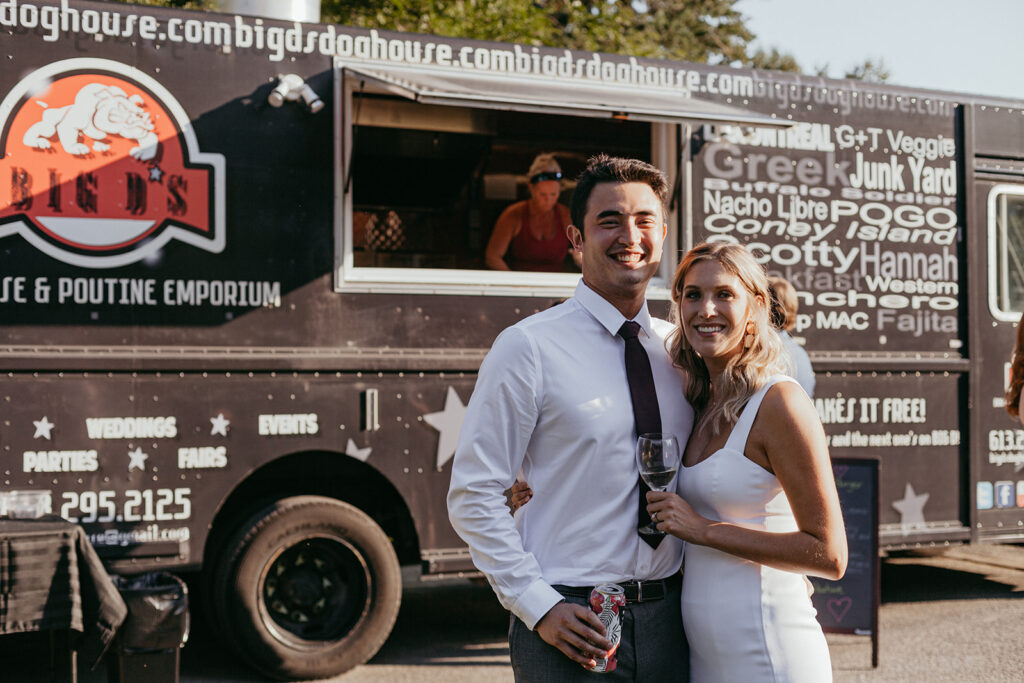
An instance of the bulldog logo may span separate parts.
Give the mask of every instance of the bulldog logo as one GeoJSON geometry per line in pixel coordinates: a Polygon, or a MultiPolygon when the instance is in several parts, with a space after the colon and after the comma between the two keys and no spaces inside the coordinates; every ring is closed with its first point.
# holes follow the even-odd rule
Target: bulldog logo
{"type": "Polygon", "coordinates": [[[155,253],[174,238],[215,254],[224,249],[224,156],[201,152],[189,119],[174,97],[155,80],[120,63],[96,59],[71,59],[52,64],[30,74],[14,87],[0,104],[0,238],[16,233],[47,254],[69,264],[91,268],[110,268],[133,263],[155,253]]]}
{"type": "Polygon", "coordinates": [[[24,144],[30,148],[47,149],[51,147],[50,137],[57,135],[64,150],[71,154],[79,156],[89,154],[91,148],[79,141],[83,135],[95,140],[91,149],[100,152],[109,151],[111,145],[103,141],[109,133],[140,142],[139,146],[130,149],[130,155],[141,161],[148,161],[156,155],[158,142],[149,113],[143,110],[144,100],[139,94],[129,96],[120,88],[99,83],[91,83],[82,87],[75,96],[73,104],[63,107],[44,111],[40,122],[30,127],[23,138],[24,144]]]}

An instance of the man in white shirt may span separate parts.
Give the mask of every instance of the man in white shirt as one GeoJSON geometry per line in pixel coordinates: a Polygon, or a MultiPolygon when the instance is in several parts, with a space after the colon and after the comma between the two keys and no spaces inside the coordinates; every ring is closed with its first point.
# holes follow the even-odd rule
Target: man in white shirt
{"type": "Polygon", "coordinates": [[[502,604],[511,611],[510,654],[517,681],[591,680],[589,670],[610,646],[601,623],[586,604],[591,586],[609,582],[624,585],[629,602],[623,612],[617,669],[603,680],[657,681],[688,680],[688,650],[681,626],[679,579],[683,542],[669,535],[654,549],[637,534],[640,495],[634,453],[636,433],[620,328],[627,319],[640,324],[639,339],[650,360],[663,432],[674,434],[684,445],[692,428],[693,412],[683,395],[682,375],[672,364],[663,342],[672,325],[649,316],[645,288],[659,266],[666,230],[667,181],[661,171],[641,161],[601,157],[593,158],[579,180],[572,200],[570,240],[583,253],[582,280],[570,300],[528,318],[502,332],[485,359],[465,417],[455,455],[448,501],[451,523],[469,547],[476,566],[485,574],[502,604]],[[504,493],[521,471],[535,494],[530,503],[510,517],[504,493]]]}
{"type": "Polygon", "coordinates": [[[816,379],[808,354],[804,348],[795,341],[789,333],[796,325],[799,303],[795,289],[787,280],[779,276],[770,276],[769,287],[772,298],[771,307],[771,322],[776,328],[783,345],[783,349],[787,356],[788,370],[787,374],[797,380],[809,397],[813,398],[816,379]]]}

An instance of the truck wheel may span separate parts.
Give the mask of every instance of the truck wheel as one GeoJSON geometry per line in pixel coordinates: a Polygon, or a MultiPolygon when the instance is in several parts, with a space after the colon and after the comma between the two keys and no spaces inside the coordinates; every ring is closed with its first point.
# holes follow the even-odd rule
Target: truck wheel
{"type": "Polygon", "coordinates": [[[366,662],[384,644],[395,622],[401,599],[401,570],[391,542],[378,525],[362,511],[346,503],[318,496],[301,496],[279,500],[248,520],[227,546],[214,575],[214,609],[225,636],[244,661],[265,674],[282,680],[318,678],[336,675],[366,662]]]}

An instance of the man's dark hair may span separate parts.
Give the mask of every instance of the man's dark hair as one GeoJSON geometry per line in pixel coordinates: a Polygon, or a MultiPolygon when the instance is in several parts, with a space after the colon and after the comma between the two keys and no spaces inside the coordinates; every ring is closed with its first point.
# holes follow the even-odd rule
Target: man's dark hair
{"type": "Polygon", "coordinates": [[[607,182],[623,183],[636,182],[648,184],[662,203],[663,217],[667,214],[669,187],[665,174],[649,163],[636,159],[619,158],[601,154],[590,158],[586,167],[578,178],[571,202],[571,218],[573,223],[579,230],[582,236],[584,228],[584,219],[589,198],[595,186],[600,183],[607,182]]]}

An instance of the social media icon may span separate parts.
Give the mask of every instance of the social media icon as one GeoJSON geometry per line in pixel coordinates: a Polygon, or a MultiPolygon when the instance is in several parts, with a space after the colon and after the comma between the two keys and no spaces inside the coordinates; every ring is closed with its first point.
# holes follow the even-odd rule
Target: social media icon
{"type": "Polygon", "coordinates": [[[1010,481],[1000,481],[995,483],[995,508],[1010,508],[1015,506],[1014,493],[1014,482],[1010,481]]]}
{"type": "Polygon", "coordinates": [[[994,505],[994,490],[992,482],[978,482],[976,489],[976,505],[978,510],[987,509],[991,509],[994,505]]]}

